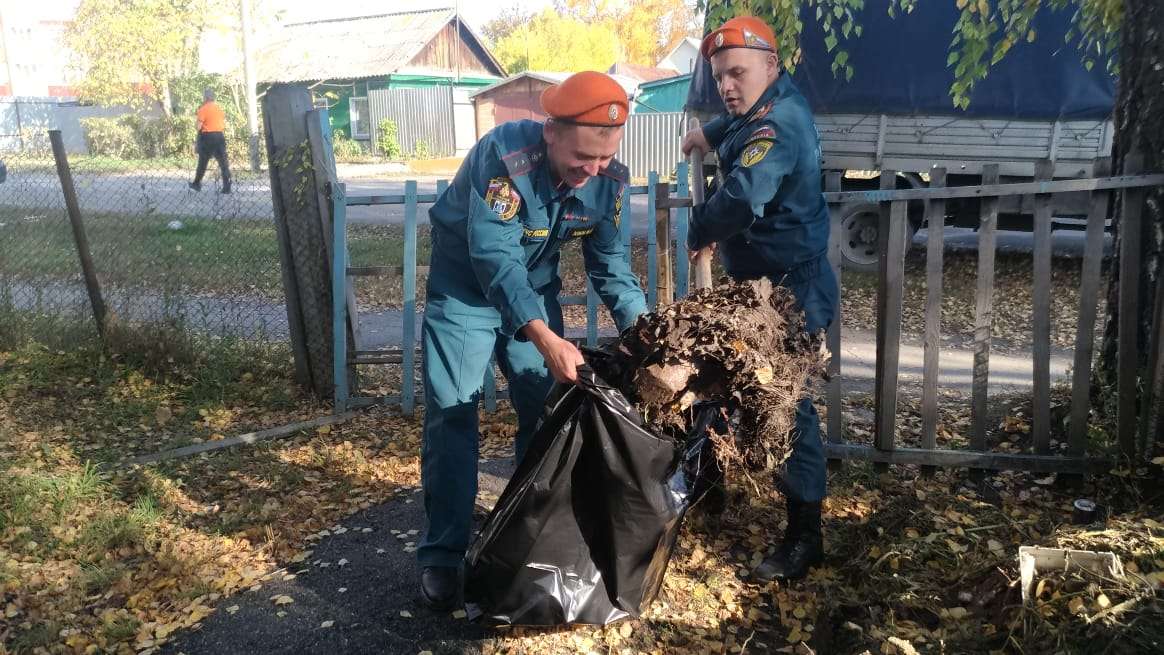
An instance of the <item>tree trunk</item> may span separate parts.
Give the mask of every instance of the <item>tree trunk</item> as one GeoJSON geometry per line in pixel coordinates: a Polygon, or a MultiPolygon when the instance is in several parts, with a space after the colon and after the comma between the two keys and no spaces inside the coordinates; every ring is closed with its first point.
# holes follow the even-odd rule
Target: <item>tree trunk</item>
{"type": "MultiPolygon", "coordinates": [[[[1143,171],[1157,172],[1164,170],[1164,80],[1164,6],[1159,0],[1124,0],[1125,12],[1121,31],[1119,88],[1114,112],[1113,175],[1125,175],[1128,155],[1137,150],[1143,158],[1143,171]]],[[[1118,293],[1119,249],[1124,238],[1139,239],[1143,265],[1140,269],[1140,285],[1137,351],[1140,355],[1139,368],[1144,372],[1147,359],[1156,285],[1160,277],[1164,244],[1164,190],[1158,187],[1148,191],[1140,235],[1125,235],[1118,222],[1124,208],[1119,200],[1113,203],[1110,215],[1116,230],[1115,254],[1110,266],[1108,302],[1097,380],[1099,391],[1107,399],[1116,393],[1119,301],[1118,293]]]]}

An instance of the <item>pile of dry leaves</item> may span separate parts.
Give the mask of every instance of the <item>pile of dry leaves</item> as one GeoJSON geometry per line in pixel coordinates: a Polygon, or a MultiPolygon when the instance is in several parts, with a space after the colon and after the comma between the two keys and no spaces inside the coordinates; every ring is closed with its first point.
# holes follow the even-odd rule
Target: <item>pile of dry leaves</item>
{"type": "Polygon", "coordinates": [[[644,315],[620,340],[614,362],[598,372],[627,396],[654,432],[682,441],[690,431],[694,417],[693,407],[699,403],[718,403],[738,426],[733,435],[716,435],[717,452],[726,470],[767,471],[782,463],[790,453],[790,432],[794,425],[796,404],[810,391],[810,384],[825,370],[821,352],[821,335],[807,334],[803,312],[796,308],[793,293],[766,280],[731,283],[727,281],[712,289],[701,290],[657,312],[644,315]]]}

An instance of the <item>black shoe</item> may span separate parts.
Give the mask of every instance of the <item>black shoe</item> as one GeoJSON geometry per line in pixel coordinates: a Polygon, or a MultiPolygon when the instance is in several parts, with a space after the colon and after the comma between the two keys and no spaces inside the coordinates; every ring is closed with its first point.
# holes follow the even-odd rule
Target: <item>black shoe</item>
{"type": "Polygon", "coordinates": [[[188,187],[192,190],[201,192],[201,184],[196,182],[190,182],[192,183],[188,183],[188,187]]]}
{"type": "Polygon", "coordinates": [[[231,187],[228,185],[222,188],[221,193],[224,194],[231,194],[231,187]]]}
{"type": "Polygon", "coordinates": [[[433,610],[444,611],[452,609],[457,600],[460,589],[459,571],[456,567],[424,566],[421,573],[421,590],[423,599],[426,605],[433,610]]]}
{"type": "Polygon", "coordinates": [[[788,528],[784,540],[776,554],[765,559],[753,572],[753,577],[763,581],[778,580],[785,581],[801,579],[807,576],[810,568],[823,563],[823,539],[821,531],[821,503],[800,503],[788,501],[788,528]]]}

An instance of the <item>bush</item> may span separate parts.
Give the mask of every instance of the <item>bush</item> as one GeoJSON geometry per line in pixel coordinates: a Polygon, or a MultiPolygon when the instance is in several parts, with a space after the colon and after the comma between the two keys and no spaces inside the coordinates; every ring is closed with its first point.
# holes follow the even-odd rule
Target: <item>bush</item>
{"type": "Polygon", "coordinates": [[[350,139],[343,131],[338,130],[333,133],[333,152],[335,160],[344,162],[361,161],[368,159],[368,154],[361,142],[350,139]]]}
{"type": "Polygon", "coordinates": [[[378,127],[377,140],[377,144],[381,155],[390,159],[398,159],[402,157],[403,152],[398,139],[398,127],[395,121],[388,119],[382,119],[378,127]]]}
{"type": "Polygon", "coordinates": [[[94,117],[80,120],[90,154],[107,156],[122,159],[139,158],[143,155],[140,146],[131,127],[118,118],[94,117]]]}
{"type": "Polygon", "coordinates": [[[433,157],[433,153],[427,141],[423,139],[419,139],[414,143],[413,159],[429,159],[433,157]]]}

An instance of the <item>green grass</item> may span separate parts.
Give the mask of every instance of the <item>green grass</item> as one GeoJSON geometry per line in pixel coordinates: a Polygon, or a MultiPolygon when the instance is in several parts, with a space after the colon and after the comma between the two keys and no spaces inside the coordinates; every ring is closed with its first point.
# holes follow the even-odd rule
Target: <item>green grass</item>
{"type": "MultiPolygon", "coordinates": [[[[222,220],[161,214],[148,216],[102,213],[86,215],[86,232],[100,282],[103,286],[144,287],[163,293],[246,293],[277,301],[283,296],[279,246],[273,224],[267,220],[231,219],[222,220]],[[166,224],[175,219],[183,222],[182,230],[170,230],[166,224]]],[[[77,279],[81,272],[70,226],[62,210],[31,210],[13,207],[0,207],[0,235],[6,246],[0,253],[0,275],[23,279],[77,279]]],[[[403,227],[396,226],[356,225],[349,227],[349,250],[354,266],[400,266],[403,261],[403,227]]],[[[430,250],[427,228],[421,228],[418,238],[418,263],[427,263],[430,250]]],[[[379,280],[364,280],[374,288],[391,283],[379,280]]],[[[380,293],[389,300],[393,293],[380,293]]],[[[4,290],[0,287],[0,307],[4,290]]]]}
{"type": "Polygon", "coordinates": [[[127,641],[134,638],[142,621],[131,615],[117,618],[104,624],[102,632],[107,640],[114,643],[118,642],[127,641]]]}

